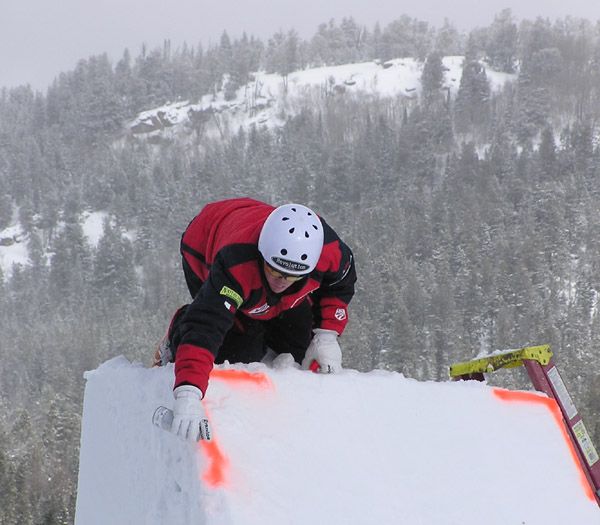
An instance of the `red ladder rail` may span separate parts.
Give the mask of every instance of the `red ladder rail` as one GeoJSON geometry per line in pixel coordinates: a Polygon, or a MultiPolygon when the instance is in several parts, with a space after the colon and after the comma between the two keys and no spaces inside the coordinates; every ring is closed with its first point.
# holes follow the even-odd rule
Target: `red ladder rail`
{"type": "Polygon", "coordinates": [[[535,389],[544,393],[556,401],[561,411],[564,423],[589,483],[593,488],[597,503],[600,505],[600,459],[579,413],[552,358],[546,366],[532,360],[523,360],[524,365],[535,389]]]}

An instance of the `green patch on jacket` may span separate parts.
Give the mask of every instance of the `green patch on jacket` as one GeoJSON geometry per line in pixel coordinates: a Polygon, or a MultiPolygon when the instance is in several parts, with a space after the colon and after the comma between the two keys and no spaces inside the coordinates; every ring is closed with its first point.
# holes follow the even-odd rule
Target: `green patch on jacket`
{"type": "Polygon", "coordinates": [[[229,298],[229,299],[233,300],[236,305],[237,309],[238,307],[239,309],[243,302],[243,299],[236,291],[224,285],[220,291],[220,295],[222,295],[229,298]]]}

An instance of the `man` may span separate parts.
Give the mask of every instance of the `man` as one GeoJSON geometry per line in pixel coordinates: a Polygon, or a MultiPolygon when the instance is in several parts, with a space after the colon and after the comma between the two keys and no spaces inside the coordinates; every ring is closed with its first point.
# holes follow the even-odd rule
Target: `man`
{"type": "Polygon", "coordinates": [[[155,357],[155,365],[175,361],[174,412],[172,432],[184,439],[195,440],[195,430],[204,417],[201,401],[206,392],[213,363],[261,361],[269,347],[277,355],[289,354],[304,368],[327,374],[341,370],[341,352],[337,339],[342,333],[348,320],[347,307],[353,295],[356,276],[352,252],[329,226],[310,209],[300,204],[287,204],[277,208],[249,198],[240,198],[210,203],[193,219],[182,236],[181,247],[183,270],[193,301],[177,311],[155,357]]]}

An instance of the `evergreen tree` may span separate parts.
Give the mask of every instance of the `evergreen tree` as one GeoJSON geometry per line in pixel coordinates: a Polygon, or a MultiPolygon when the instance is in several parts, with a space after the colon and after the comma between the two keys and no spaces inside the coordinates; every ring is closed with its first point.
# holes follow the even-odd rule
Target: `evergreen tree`
{"type": "Polygon", "coordinates": [[[91,257],[80,223],[72,218],[65,222],[64,228],[57,235],[52,244],[52,255],[50,267],[50,279],[52,286],[52,297],[59,305],[65,300],[83,298],[85,284],[89,278],[91,257]]]}
{"type": "Polygon", "coordinates": [[[489,64],[493,68],[508,73],[514,73],[516,66],[518,32],[517,27],[510,9],[503,9],[501,13],[495,16],[494,21],[490,29],[490,36],[487,41],[486,52],[489,64]]]}
{"type": "Polygon", "coordinates": [[[382,34],[382,39],[386,55],[381,58],[388,60],[392,58],[409,57],[415,57],[424,61],[428,53],[432,50],[434,37],[433,32],[426,22],[419,21],[411,18],[407,15],[403,15],[386,26],[382,34]]]}
{"type": "Polygon", "coordinates": [[[423,94],[426,103],[436,99],[440,94],[444,78],[444,69],[441,56],[438,52],[434,52],[429,54],[425,63],[421,77],[421,82],[423,94]]]}
{"type": "Polygon", "coordinates": [[[121,298],[125,299],[134,290],[136,283],[132,256],[133,252],[131,244],[123,235],[119,228],[111,226],[111,221],[107,218],[104,222],[104,232],[99,244],[94,260],[94,268],[93,281],[97,290],[102,296],[114,299],[121,298]]]}
{"type": "Polygon", "coordinates": [[[343,36],[344,45],[343,46],[345,50],[344,59],[347,62],[357,62],[363,58],[364,37],[365,31],[355,21],[352,17],[344,17],[340,24],[340,30],[343,36]]]}
{"type": "Polygon", "coordinates": [[[287,78],[290,73],[297,70],[300,66],[299,47],[299,39],[298,34],[292,30],[285,34],[282,32],[275,33],[268,43],[266,54],[267,70],[275,72],[281,75],[284,81],[284,86],[287,90],[287,78]]]}
{"type": "Polygon", "coordinates": [[[0,230],[2,230],[9,226],[12,219],[13,212],[13,208],[12,201],[8,194],[0,194],[0,230]]]}
{"type": "Polygon", "coordinates": [[[114,88],[118,97],[122,102],[123,106],[126,110],[126,114],[131,115],[135,112],[141,109],[133,105],[134,97],[134,92],[137,82],[133,75],[132,62],[131,56],[129,50],[125,49],[122,58],[116,63],[114,74],[114,88]]]}
{"type": "Polygon", "coordinates": [[[471,130],[475,127],[481,126],[487,124],[490,112],[489,108],[490,100],[490,89],[485,69],[480,62],[473,60],[469,61],[465,58],[460,84],[455,103],[455,119],[457,131],[465,132],[471,130]]]}
{"type": "MultiPolygon", "coordinates": [[[[0,448],[0,485],[3,489],[0,493],[0,515],[3,523],[12,524],[17,524],[19,518],[16,512],[16,503],[19,497],[15,483],[15,476],[14,467],[7,452],[0,448]]],[[[9,442],[8,437],[2,432],[2,446],[9,442]]]]}
{"type": "Polygon", "coordinates": [[[539,151],[540,171],[545,180],[553,180],[557,174],[557,158],[556,147],[553,129],[547,126],[543,131],[541,137],[541,141],[539,151]]]}
{"type": "Polygon", "coordinates": [[[463,54],[464,48],[463,38],[455,27],[445,18],[442,27],[437,32],[435,39],[434,50],[445,56],[454,56],[463,54]]]}
{"type": "Polygon", "coordinates": [[[370,55],[375,59],[383,59],[385,55],[384,45],[381,28],[378,22],[377,22],[374,27],[373,31],[368,41],[368,46],[370,50],[370,55]]]}
{"type": "Polygon", "coordinates": [[[96,57],[92,57],[88,62],[88,66],[86,82],[86,92],[82,109],[84,116],[82,126],[90,136],[90,140],[93,142],[120,129],[125,113],[122,102],[115,87],[114,75],[106,54],[96,57]]]}

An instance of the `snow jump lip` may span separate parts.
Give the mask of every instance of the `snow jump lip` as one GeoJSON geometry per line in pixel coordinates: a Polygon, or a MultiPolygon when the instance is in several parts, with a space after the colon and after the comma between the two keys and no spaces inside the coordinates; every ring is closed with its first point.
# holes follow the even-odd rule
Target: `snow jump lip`
{"type": "MultiPolygon", "coordinates": [[[[521,391],[516,391],[494,388],[493,393],[498,399],[507,402],[511,402],[541,404],[549,410],[558,426],[579,474],[581,484],[586,495],[591,501],[595,501],[595,497],[579,461],[573,444],[566,431],[558,403],[554,400],[536,393],[521,391]]],[[[216,440],[214,439],[210,442],[199,442],[198,446],[207,460],[208,465],[202,476],[203,481],[213,488],[223,487],[227,485],[229,461],[216,440]]],[[[211,373],[211,379],[219,380],[225,382],[233,387],[251,387],[268,390],[275,387],[266,373],[258,372],[234,369],[214,369],[211,373]]],[[[210,416],[207,411],[207,416],[210,421],[210,416]]]]}
{"type": "Polygon", "coordinates": [[[493,388],[493,394],[499,399],[506,402],[530,403],[543,405],[550,411],[558,427],[569,450],[571,456],[579,474],[581,485],[587,497],[592,501],[596,501],[594,492],[580,463],[575,447],[566,430],[560,408],[556,400],[544,396],[538,393],[523,391],[514,391],[497,388],[493,388]]]}

